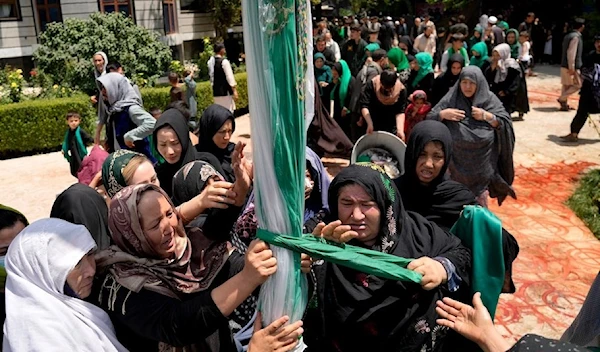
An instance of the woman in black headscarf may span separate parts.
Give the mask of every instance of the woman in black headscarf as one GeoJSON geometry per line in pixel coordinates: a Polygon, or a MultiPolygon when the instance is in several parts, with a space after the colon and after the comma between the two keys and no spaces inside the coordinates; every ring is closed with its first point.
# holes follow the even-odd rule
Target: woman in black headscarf
{"type": "Polygon", "coordinates": [[[431,350],[443,343],[446,332],[436,325],[435,302],[446,294],[469,285],[470,253],[459,240],[417,214],[405,211],[397,189],[389,177],[377,166],[357,164],[342,170],[333,181],[329,190],[329,202],[333,221],[328,225],[320,224],[312,234],[331,239],[334,232],[342,242],[352,238],[349,243],[405,258],[417,258],[410,263],[408,268],[424,275],[421,285],[382,279],[331,263],[313,266],[316,275],[318,309],[310,311],[305,323],[307,343],[324,351],[400,351],[431,350]],[[311,337],[310,333],[323,335],[311,337]]]}
{"type": "Polygon", "coordinates": [[[449,59],[447,65],[447,70],[442,74],[435,79],[430,100],[431,105],[434,107],[455,84],[458,80],[460,73],[465,65],[465,60],[463,56],[459,53],[454,53],[449,59]]]}
{"type": "Polygon", "coordinates": [[[50,217],[63,219],[74,224],[84,225],[88,230],[95,241],[99,250],[107,249],[111,244],[110,235],[108,227],[108,208],[105,200],[98,192],[89,186],[78,183],[71,186],[60,194],[56,199],[51,210],[50,217]]]}
{"type": "Polygon", "coordinates": [[[199,131],[198,133],[199,141],[196,147],[196,151],[209,153],[215,156],[219,161],[224,172],[223,175],[228,182],[235,182],[235,176],[232,167],[232,154],[236,145],[229,141],[235,129],[235,118],[231,111],[217,104],[213,104],[206,109],[203,113],[199,123],[199,131]]]}
{"type": "Polygon", "coordinates": [[[173,175],[184,165],[199,158],[189,138],[189,131],[186,118],[179,110],[172,108],[165,111],[157,121],[153,136],[154,146],[160,155],[164,158],[165,162],[158,164],[155,168],[162,189],[170,196],[172,196],[173,175]]]}
{"type": "MultiPolygon", "coordinates": [[[[395,180],[401,195],[403,203],[407,210],[418,213],[445,230],[449,231],[460,217],[465,205],[478,205],[475,195],[464,185],[448,178],[446,172],[452,158],[452,137],[449,130],[442,122],[427,120],[416,125],[408,140],[405,156],[405,172],[403,176],[395,180]]],[[[502,293],[515,293],[515,288],[512,279],[512,264],[519,252],[519,247],[515,238],[503,228],[502,237],[505,274],[505,283],[502,293]]]]}
{"type": "Polygon", "coordinates": [[[405,36],[400,37],[399,41],[399,45],[398,43],[400,49],[403,50],[406,55],[413,55],[413,57],[417,53],[414,48],[413,42],[409,36],[405,35],[405,36]]]}
{"type": "Polygon", "coordinates": [[[451,133],[454,144],[452,152],[454,156],[449,166],[450,178],[467,186],[478,198],[478,202],[483,206],[487,206],[487,197],[497,198],[500,205],[509,195],[516,199],[516,195],[512,187],[514,176],[513,154],[515,138],[511,119],[498,98],[489,90],[489,86],[479,67],[469,66],[463,69],[459,77],[459,81],[429,113],[427,119],[441,121],[447,126],[451,133]]]}

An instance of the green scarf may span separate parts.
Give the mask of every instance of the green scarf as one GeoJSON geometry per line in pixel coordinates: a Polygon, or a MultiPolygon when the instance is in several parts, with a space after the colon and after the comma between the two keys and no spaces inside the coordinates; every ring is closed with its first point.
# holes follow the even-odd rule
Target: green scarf
{"type": "Polygon", "coordinates": [[[415,54],[415,58],[420,68],[419,69],[417,75],[412,83],[412,87],[416,87],[420,82],[423,78],[429,74],[434,72],[432,67],[433,61],[432,57],[429,53],[423,52],[415,54]]]}
{"type": "MultiPolygon", "coordinates": [[[[461,47],[460,51],[460,55],[465,59],[464,67],[468,66],[470,62],[469,59],[469,57],[467,51],[464,47],[461,47]]],[[[449,60],[455,53],[455,50],[451,46],[448,50],[448,56],[449,60]]]]}
{"type": "Polygon", "coordinates": [[[366,46],[365,50],[371,52],[371,56],[372,54],[372,53],[380,48],[379,44],[375,43],[371,43],[366,46]]]}
{"type": "Polygon", "coordinates": [[[102,181],[108,195],[111,198],[123,188],[127,187],[127,183],[123,175],[123,170],[131,160],[135,156],[143,154],[124,149],[120,149],[107,157],[102,166],[102,181]]]}
{"type": "Polygon", "coordinates": [[[388,58],[391,63],[395,66],[397,71],[403,71],[410,68],[410,64],[404,52],[399,48],[396,47],[389,50],[388,54],[388,58]]]}
{"type": "Polygon", "coordinates": [[[462,212],[459,219],[452,228],[450,232],[460,238],[463,244],[470,249],[472,254],[471,293],[481,292],[481,298],[493,319],[500,294],[504,283],[505,273],[503,250],[501,221],[495,215],[485,208],[478,206],[466,206],[462,212]]]}
{"type": "Polygon", "coordinates": [[[521,49],[521,45],[519,41],[519,33],[517,29],[512,29],[508,30],[507,35],[507,37],[509,33],[514,33],[515,35],[515,43],[513,44],[509,44],[511,51],[511,58],[516,59],[518,60],[521,49]]]}
{"type": "Polygon", "coordinates": [[[509,26],[507,22],[505,21],[501,21],[496,25],[499,27],[505,32],[509,29],[509,26]]]}
{"type": "MultiPolygon", "coordinates": [[[[78,126],[75,131],[76,145],[79,154],[82,158],[87,155],[87,150],[85,145],[81,137],[80,131],[80,127],[78,126]]],[[[71,156],[69,152],[69,130],[67,130],[65,134],[64,139],[62,145],[62,149],[64,158],[69,162],[71,162],[71,156]]]]}
{"type": "Polygon", "coordinates": [[[480,55],[478,56],[472,56],[470,60],[470,65],[476,66],[480,68],[487,62],[488,58],[488,52],[487,45],[483,42],[478,42],[480,43],[475,44],[471,50],[472,51],[474,51],[480,55]]]}
{"type": "Polygon", "coordinates": [[[331,93],[331,99],[335,99],[335,92],[338,88],[339,90],[340,103],[342,106],[345,104],[345,100],[347,95],[350,82],[352,76],[348,65],[345,60],[339,60],[338,62],[342,67],[342,71],[339,76],[338,85],[337,83],[331,93]]]}

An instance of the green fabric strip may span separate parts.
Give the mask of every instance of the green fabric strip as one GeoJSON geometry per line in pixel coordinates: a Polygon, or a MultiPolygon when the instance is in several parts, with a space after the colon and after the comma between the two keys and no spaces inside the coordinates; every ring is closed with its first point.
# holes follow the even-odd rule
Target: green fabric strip
{"type": "MultiPolygon", "coordinates": [[[[78,149],[79,154],[83,159],[87,154],[87,149],[81,137],[80,128],[81,127],[77,127],[75,131],[76,145],[78,149]]],[[[63,141],[62,147],[63,155],[66,160],[70,162],[71,160],[69,152],[69,140],[68,142],[69,129],[67,129],[63,141]]]]}
{"type": "Polygon", "coordinates": [[[380,278],[401,281],[408,281],[420,284],[422,276],[418,273],[405,268],[414,259],[408,259],[399,257],[389,254],[346,244],[340,244],[327,241],[321,238],[306,234],[300,237],[276,234],[266,230],[260,229],[257,232],[258,238],[270,244],[288,249],[298,253],[305,253],[314,258],[323,259],[329,262],[344,266],[364,273],[373,275],[380,278]]]}
{"type": "Polygon", "coordinates": [[[472,293],[481,292],[481,298],[493,319],[504,282],[505,272],[502,243],[502,227],[501,222],[491,211],[479,206],[465,206],[460,218],[452,228],[450,232],[460,238],[464,245],[472,251],[472,262],[471,285],[472,293]]]}

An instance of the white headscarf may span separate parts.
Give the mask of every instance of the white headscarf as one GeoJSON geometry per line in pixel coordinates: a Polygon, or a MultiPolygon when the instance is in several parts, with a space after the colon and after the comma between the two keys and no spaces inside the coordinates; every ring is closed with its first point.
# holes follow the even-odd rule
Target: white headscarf
{"type": "Polygon", "coordinates": [[[495,83],[499,83],[504,81],[507,77],[509,68],[516,69],[521,75],[521,69],[519,63],[515,59],[511,58],[511,50],[509,45],[505,43],[496,46],[493,50],[499,52],[500,59],[498,62],[498,68],[494,80],[495,83]]]}
{"type": "Polygon", "coordinates": [[[75,225],[60,219],[49,218],[37,221],[25,228],[11,243],[6,258],[7,279],[5,292],[6,298],[6,320],[4,326],[3,351],[47,351],[51,350],[72,351],[127,351],[117,340],[110,318],[99,308],[83,300],[65,295],[64,289],[67,276],[83,257],[96,246],[88,230],[83,225],[75,225]]]}
{"type": "Polygon", "coordinates": [[[94,63],[93,61],[93,57],[97,55],[101,55],[102,56],[104,61],[103,68],[102,72],[98,72],[94,64],[94,72],[95,78],[97,78],[105,74],[106,72],[106,68],[108,64],[108,62],[107,55],[102,51],[97,51],[92,57],[92,63],[94,63]]]}

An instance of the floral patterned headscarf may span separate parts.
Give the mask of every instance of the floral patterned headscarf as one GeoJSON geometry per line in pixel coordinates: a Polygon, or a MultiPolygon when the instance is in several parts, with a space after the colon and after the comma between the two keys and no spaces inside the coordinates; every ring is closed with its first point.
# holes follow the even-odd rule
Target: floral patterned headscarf
{"type": "Polygon", "coordinates": [[[139,155],[143,157],[143,154],[124,149],[122,149],[110,154],[102,165],[102,181],[107,193],[110,198],[112,198],[121,190],[125,187],[128,187],[126,181],[123,175],[123,170],[128,164],[132,158],[139,155]]]}
{"type": "Polygon", "coordinates": [[[192,293],[208,289],[216,276],[227,260],[228,254],[226,242],[217,242],[207,239],[199,228],[189,230],[195,232],[187,236],[180,217],[178,225],[175,230],[178,236],[186,237],[188,242],[185,250],[181,258],[160,259],[143,230],[141,215],[145,213],[138,206],[144,192],[158,192],[168,200],[177,215],[175,207],[166,194],[161,188],[151,184],[142,184],[123,188],[112,200],[109,212],[109,226],[114,245],[96,255],[97,266],[101,268],[107,268],[116,282],[134,292],[138,292],[143,288],[171,297],[180,298],[182,294],[192,293]]]}
{"type": "Polygon", "coordinates": [[[190,200],[201,193],[205,187],[209,179],[213,178],[221,181],[225,181],[224,176],[216,170],[216,168],[207,161],[197,160],[186,164],[173,176],[173,195],[172,199],[175,205],[179,205],[190,200]]]}

